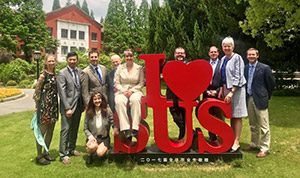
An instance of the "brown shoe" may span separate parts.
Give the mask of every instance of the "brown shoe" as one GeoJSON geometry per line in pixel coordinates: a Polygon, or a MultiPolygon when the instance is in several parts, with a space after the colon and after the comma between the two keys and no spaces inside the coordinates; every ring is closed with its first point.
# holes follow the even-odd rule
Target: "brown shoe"
{"type": "Polygon", "coordinates": [[[77,151],[75,150],[71,152],[71,155],[74,156],[81,156],[81,154],[77,151]]]}
{"type": "Polygon", "coordinates": [[[258,151],[259,149],[260,148],[249,146],[247,147],[242,148],[243,151],[249,151],[247,152],[254,151],[258,151]]]}
{"type": "Polygon", "coordinates": [[[255,156],[258,158],[263,158],[269,155],[270,153],[268,151],[264,152],[265,151],[261,151],[255,156]]]}
{"type": "Polygon", "coordinates": [[[66,156],[62,158],[62,163],[66,165],[72,164],[71,163],[70,158],[67,156],[66,156]]]}

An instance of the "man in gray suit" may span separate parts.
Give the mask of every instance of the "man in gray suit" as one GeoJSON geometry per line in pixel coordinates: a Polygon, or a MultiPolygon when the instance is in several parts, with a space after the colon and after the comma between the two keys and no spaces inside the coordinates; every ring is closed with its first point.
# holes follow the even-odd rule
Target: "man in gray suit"
{"type": "Polygon", "coordinates": [[[57,77],[57,84],[58,92],[60,99],[61,124],[60,140],[60,144],[59,148],[61,161],[65,164],[70,164],[71,162],[69,156],[71,155],[76,156],[80,156],[79,152],[75,150],[76,146],[77,136],[81,115],[83,110],[81,92],[81,87],[79,74],[81,73],[81,70],[76,67],[78,60],[78,55],[74,52],[72,52],[67,55],[67,60],[68,66],[59,71],[57,77]]]}
{"type": "Polygon", "coordinates": [[[111,57],[111,63],[114,68],[113,70],[108,73],[106,77],[107,87],[107,91],[108,103],[113,113],[114,113],[115,109],[115,87],[114,78],[116,70],[121,63],[122,61],[119,55],[114,55],[112,56],[111,57]]]}
{"type": "Polygon", "coordinates": [[[82,71],[81,76],[82,90],[82,94],[84,106],[86,108],[90,99],[91,94],[96,92],[100,92],[102,94],[107,98],[106,93],[106,67],[102,65],[99,64],[99,53],[96,51],[90,51],[89,53],[89,57],[90,65],[88,66],[82,71]]]}
{"type": "MultiPolygon", "coordinates": [[[[209,86],[205,92],[203,94],[203,99],[206,98],[217,98],[218,96],[219,90],[222,85],[221,76],[221,60],[217,57],[219,57],[219,52],[217,47],[215,46],[211,46],[208,53],[210,59],[209,63],[211,64],[213,71],[213,75],[212,80],[209,86]]],[[[210,114],[222,120],[224,120],[224,116],[222,111],[221,109],[217,107],[214,107],[210,109],[210,114]]],[[[212,142],[217,142],[217,137],[214,133],[210,132],[209,133],[209,141],[212,142]]]]}
{"type": "Polygon", "coordinates": [[[249,119],[250,128],[251,134],[251,142],[250,146],[243,148],[244,151],[248,151],[261,150],[255,157],[263,158],[269,155],[270,141],[269,117],[268,110],[268,102],[274,89],[275,81],[271,69],[268,65],[258,62],[259,54],[258,50],[254,48],[250,48],[247,52],[247,57],[250,63],[245,66],[245,77],[247,81],[247,100],[249,119]],[[259,139],[260,133],[261,131],[261,136],[259,139]]]}

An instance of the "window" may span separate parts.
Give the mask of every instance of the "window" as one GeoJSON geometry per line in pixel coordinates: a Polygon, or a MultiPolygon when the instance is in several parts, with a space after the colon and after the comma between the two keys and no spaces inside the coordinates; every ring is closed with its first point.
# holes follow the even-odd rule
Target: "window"
{"type": "Polygon", "coordinates": [[[66,29],[61,29],[61,37],[64,38],[68,38],[68,30],[66,29]]]}
{"type": "Polygon", "coordinates": [[[97,33],[92,33],[92,39],[93,41],[97,41],[97,33]]]}
{"type": "Polygon", "coordinates": [[[70,38],[75,39],[76,39],[76,38],[77,34],[76,36],[77,32],[76,30],[71,30],[70,33],[71,33],[70,38]]]}
{"type": "Polygon", "coordinates": [[[61,55],[66,55],[68,52],[68,46],[61,46],[61,55]]]}
{"type": "Polygon", "coordinates": [[[73,52],[77,49],[75,46],[71,46],[70,51],[73,52]]]}
{"type": "Polygon", "coordinates": [[[79,47],[80,52],[81,51],[85,51],[85,48],[83,47],[79,47]]]}
{"type": "Polygon", "coordinates": [[[52,36],[53,34],[53,28],[51,27],[47,27],[48,32],[49,30],[49,35],[52,36]]]}
{"type": "Polygon", "coordinates": [[[104,41],[104,34],[105,33],[101,32],[101,41],[104,41]]]}
{"type": "Polygon", "coordinates": [[[84,41],[85,37],[85,32],[83,31],[79,31],[79,39],[83,39],[84,41]]]}
{"type": "Polygon", "coordinates": [[[92,48],[92,51],[97,51],[97,48],[92,48]]]}

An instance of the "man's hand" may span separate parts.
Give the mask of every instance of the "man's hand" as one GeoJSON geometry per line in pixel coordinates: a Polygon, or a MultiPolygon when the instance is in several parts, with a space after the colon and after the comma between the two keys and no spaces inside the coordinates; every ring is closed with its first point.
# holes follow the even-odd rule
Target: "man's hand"
{"type": "Polygon", "coordinates": [[[66,117],[69,118],[72,116],[72,111],[73,110],[69,109],[67,110],[66,111],[66,117]]]}

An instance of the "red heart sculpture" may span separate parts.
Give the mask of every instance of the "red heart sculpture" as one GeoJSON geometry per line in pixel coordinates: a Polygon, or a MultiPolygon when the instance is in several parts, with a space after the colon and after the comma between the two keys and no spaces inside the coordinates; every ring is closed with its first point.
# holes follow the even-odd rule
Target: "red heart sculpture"
{"type": "Polygon", "coordinates": [[[205,91],[209,85],[212,78],[212,67],[207,61],[203,60],[195,60],[187,64],[179,61],[173,61],[169,62],[164,66],[163,71],[163,76],[166,83],[169,88],[182,100],[187,101],[191,101],[195,99],[201,95],[205,91]]]}

